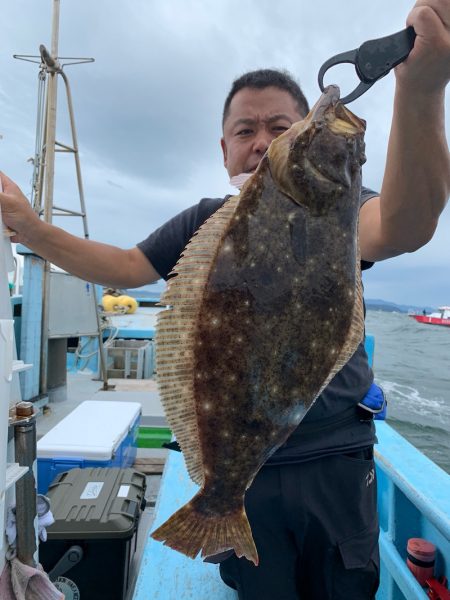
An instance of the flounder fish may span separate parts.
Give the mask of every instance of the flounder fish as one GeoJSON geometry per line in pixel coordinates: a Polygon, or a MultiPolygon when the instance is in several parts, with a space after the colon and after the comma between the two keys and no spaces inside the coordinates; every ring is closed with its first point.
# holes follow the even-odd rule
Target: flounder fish
{"type": "Polygon", "coordinates": [[[364,335],[364,324],[358,236],[358,224],[365,123],[339,102],[339,88],[330,85],[304,120],[298,122],[272,142],[261,164],[236,197],[230,198],[193,236],[175,267],[161,303],[170,307],[160,313],[157,329],[157,371],[162,400],[169,424],[181,447],[191,479],[201,487],[198,493],[155,531],[151,536],[190,557],[215,555],[231,549],[257,564],[258,556],[244,507],[244,495],[261,466],[288,438],[324,388],[355,352],[364,335]]]}

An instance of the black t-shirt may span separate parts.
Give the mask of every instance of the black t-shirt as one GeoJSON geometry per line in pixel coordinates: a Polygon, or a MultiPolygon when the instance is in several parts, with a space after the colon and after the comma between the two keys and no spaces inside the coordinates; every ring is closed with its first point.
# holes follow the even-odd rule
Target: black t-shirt
{"type": "MultiPolygon", "coordinates": [[[[267,464],[278,464],[301,461],[338,452],[348,452],[371,445],[375,442],[374,425],[368,414],[365,419],[356,406],[366,394],[373,381],[373,374],[368,364],[363,342],[343,369],[339,371],[323,392],[289,439],[269,460],[267,464]]],[[[167,279],[185,247],[194,234],[205,221],[226,202],[227,198],[206,198],[172,218],[137,245],[163,279],[167,279]]],[[[362,187],[360,204],[377,195],[374,191],[362,187]]],[[[360,266],[363,270],[371,267],[373,263],[362,261],[360,266]]]]}

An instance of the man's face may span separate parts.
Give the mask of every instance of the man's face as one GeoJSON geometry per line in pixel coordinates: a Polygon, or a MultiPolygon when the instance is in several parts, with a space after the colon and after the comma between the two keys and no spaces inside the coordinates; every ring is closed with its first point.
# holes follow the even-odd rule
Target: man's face
{"type": "Polygon", "coordinates": [[[287,91],[272,86],[263,89],[245,88],[236,93],[231,102],[229,112],[224,124],[223,138],[221,142],[224,158],[224,164],[230,177],[244,173],[253,172],[256,168],[270,144],[272,140],[288,129],[295,122],[300,120],[304,117],[299,114],[295,100],[287,91]]]}

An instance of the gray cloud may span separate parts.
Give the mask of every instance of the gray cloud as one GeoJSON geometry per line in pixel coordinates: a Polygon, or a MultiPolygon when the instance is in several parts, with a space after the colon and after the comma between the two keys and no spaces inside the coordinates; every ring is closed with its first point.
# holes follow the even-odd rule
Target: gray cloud
{"type": "MultiPolygon", "coordinates": [[[[389,34],[402,29],[413,0],[381,0],[363,5],[357,0],[337,3],[321,0],[313,2],[258,0],[198,0],[151,2],[144,0],[61,0],[59,55],[95,57],[93,65],[67,67],[73,92],[91,234],[93,238],[129,248],[172,215],[206,195],[217,196],[230,192],[219,146],[222,104],[232,80],[246,70],[267,66],[288,68],[300,81],[311,103],[318,97],[317,73],[321,64],[332,55],[358,46],[365,40],[389,34]]],[[[37,67],[11,60],[12,53],[36,53],[40,42],[50,47],[51,1],[16,0],[3,5],[0,62],[0,123],[2,167],[28,192],[32,172],[27,160],[33,154],[36,104],[37,67]]],[[[416,254],[377,265],[368,276],[368,286],[377,286],[378,296],[394,299],[408,295],[429,293],[428,304],[434,304],[439,291],[450,296],[436,265],[449,265],[449,247],[446,234],[450,226],[448,209],[431,244],[416,254]],[[438,278],[424,290],[418,290],[414,268],[428,270],[438,278]]],[[[350,108],[367,121],[367,162],[364,168],[364,184],[377,190],[381,187],[392,107],[394,77],[390,74],[350,108]]],[[[57,200],[64,205],[76,207],[73,162],[67,157],[58,157],[57,200]]],[[[351,66],[330,72],[328,82],[338,83],[346,93],[357,84],[351,66]]],[[[61,103],[58,139],[68,141],[68,131],[61,84],[58,91],[61,103]]],[[[80,226],[72,219],[64,219],[61,225],[77,233],[80,226]]]]}

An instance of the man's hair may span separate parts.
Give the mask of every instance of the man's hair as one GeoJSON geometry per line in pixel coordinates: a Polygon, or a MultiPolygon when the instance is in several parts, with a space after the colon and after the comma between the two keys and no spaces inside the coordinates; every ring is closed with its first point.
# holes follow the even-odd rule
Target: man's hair
{"type": "Polygon", "coordinates": [[[296,102],[299,114],[304,117],[309,113],[309,105],[300,87],[287,70],[261,69],[245,73],[235,80],[227,97],[224,104],[222,123],[223,125],[228,115],[231,102],[236,93],[245,88],[263,89],[269,87],[275,87],[281,90],[288,92],[296,102]]]}

